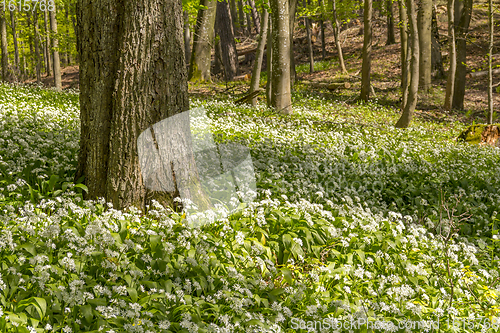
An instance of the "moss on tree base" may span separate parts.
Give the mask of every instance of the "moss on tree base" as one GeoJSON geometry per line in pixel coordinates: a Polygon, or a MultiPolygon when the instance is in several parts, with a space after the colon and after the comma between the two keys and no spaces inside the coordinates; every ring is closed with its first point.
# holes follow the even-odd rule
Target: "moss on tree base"
{"type": "Polygon", "coordinates": [[[488,145],[500,148],[500,124],[486,125],[488,124],[479,124],[470,126],[465,131],[460,134],[457,140],[467,142],[473,144],[477,144],[488,145]]]}

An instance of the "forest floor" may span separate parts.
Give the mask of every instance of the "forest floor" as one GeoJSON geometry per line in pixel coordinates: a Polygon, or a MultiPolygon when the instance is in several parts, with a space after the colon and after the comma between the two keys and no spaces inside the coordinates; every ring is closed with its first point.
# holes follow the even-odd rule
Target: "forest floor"
{"type": "MultiPolygon", "coordinates": [[[[314,38],[315,69],[313,73],[309,73],[309,64],[306,35],[302,19],[297,19],[294,42],[295,57],[297,73],[297,81],[296,90],[316,93],[328,99],[339,100],[349,104],[356,103],[359,97],[363,39],[362,30],[362,19],[354,20],[342,30],[341,37],[345,61],[349,75],[341,75],[331,24],[325,24],[326,56],[322,59],[321,41],[319,36],[314,38]],[[331,82],[346,82],[350,82],[350,88],[331,91],[314,87],[310,83],[331,82]]],[[[396,44],[386,45],[387,32],[385,18],[376,13],[374,21],[372,71],[371,80],[376,96],[371,96],[377,103],[398,108],[401,99],[400,84],[401,77],[399,33],[399,28],[395,30],[396,44]]],[[[433,88],[428,92],[419,92],[416,115],[431,120],[444,121],[448,118],[459,119],[465,123],[484,120],[487,108],[487,94],[488,80],[487,76],[473,78],[467,75],[466,92],[464,103],[464,110],[455,110],[447,113],[443,108],[446,80],[446,71],[444,76],[440,78],[433,77],[433,88]]],[[[468,72],[487,70],[486,63],[488,32],[486,10],[475,8],[471,21],[468,39],[467,60],[468,72]]],[[[254,54],[249,57],[252,61],[240,61],[240,74],[235,82],[223,82],[220,75],[215,75],[213,84],[190,84],[190,91],[193,95],[202,96],[224,94],[240,96],[247,91],[252,69],[254,54]]],[[[446,8],[438,5],[437,14],[444,68],[448,67],[447,25],[446,8]]],[[[79,79],[78,66],[62,67],[62,89],[79,88],[79,79]]],[[[239,52],[256,47],[257,43],[253,37],[236,36],[241,42],[237,45],[239,52]]],[[[49,87],[53,85],[53,76],[42,76],[43,85],[49,87]]],[[[500,104],[500,95],[494,91],[494,106],[496,110],[500,104]]],[[[494,74],[494,84],[500,83],[500,74],[494,74]]],[[[260,84],[265,84],[266,76],[264,71],[260,84]]],[[[494,60],[494,66],[500,66],[500,61],[494,60]]],[[[496,33],[496,40],[500,41],[500,33],[496,33]]],[[[495,45],[494,54],[498,51],[499,45],[495,45]]],[[[265,56],[263,69],[265,72],[265,56]]],[[[27,83],[34,83],[30,79],[27,83]]]]}

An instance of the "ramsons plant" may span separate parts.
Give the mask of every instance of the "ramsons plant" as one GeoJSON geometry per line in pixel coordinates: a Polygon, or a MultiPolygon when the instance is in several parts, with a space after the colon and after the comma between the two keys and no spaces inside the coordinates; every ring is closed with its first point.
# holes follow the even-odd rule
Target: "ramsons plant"
{"type": "Polygon", "coordinates": [[[409,331],[458,332],[498,331],[499,307],[498,206],[499,150],[454,144],[450,129],[422,123],[410,131],[398,131],[389,126],[396,113],[375,105],[352,108],[323,100],[300,97],[296,102],[293,118],[279,118],[270,110],[236,106],[229,102],[193,101],[192,106],[202,105],[208,110],[217,142],[236,141],[250,146],[258,177],[259,199],[212,223],[198,228],[188,228],[185,217],[155,203],[145,211],[118,211],[105,201],[82,201],[83,185],[71,183],[75,165],[79,131],[76,94],[47,91],[34,87],[0,86],[0,154],[2,158],[0,212],[0,332],[303,332],[321,328],[325,332],[409,331]],[[355,323],[372,323],[372,329],[355,323]]]}

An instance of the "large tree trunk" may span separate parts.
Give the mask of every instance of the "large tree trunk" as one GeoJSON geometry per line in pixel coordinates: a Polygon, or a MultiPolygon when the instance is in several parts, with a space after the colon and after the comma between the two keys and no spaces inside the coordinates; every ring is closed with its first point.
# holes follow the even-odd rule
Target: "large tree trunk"
{"type": "MultiPolygon", "coordinates": [[[[54,85],[57,91],[62,89],[61,70],[60,66],[59,49],[59,41],[56,36],[52,40],[53,55],[52,57],[53,63],[54,85]]],[[[55,9],[49,13],[50,19],[51,31],[52,35],[57,36],[57,28],[56,13],[55,9]]]]}
{"type": "Polygon", "coordinates": [[[493,100],[493,81],[492,62],[493,58],[494,36],[494,23],[493,0],[488,0],[488,14],[489,36],[488,59],[488,118],[487,120],[488,124],[492,124],[493,122],[494,105],[493,100]]]}
{"type": "Polygon", "coordinates": [[[454,30],[455,13],[454,9],[455,5],[455,0],[448,0],[448,27],[449,49],[449,55],[450,65],[448,73],[444,105],[444,109],[448,111],[452,109],[452,105],[456,72],[457,61],[456,52],[455,29],[454,30]]]}
{"type": "Polygon", "coordinates": [[[33,15],[34,37],[35,57],[36,73],[37,83],[40,84],[42,83],[41,76],[41,70],[42,64],[41,66],[40,51],[39,38],[38,15],[38,10],[34,10],[33,15]]]}
{"type": "Polygon", "coordinates": [[[7,33],[5,13],[3,9],[0,11],[0,43],[1,53],[2,81],[10,81],[9,69],[7,41],[7,33]]]}
{"type": "Polygon", "coordinates": [[[420,0],[420,4],[418,12],[418,28],[420,56],[419,62],[420,66],[419,71],[420,78],[419,79],[419,84],[422,91],[426,92],[430,90],[432,82],[431,83],[432,61],[432,29],[431,31],[432,23],[432,0],[420,0]]]}
{"type": "Polygon", "coordinates": [[[453,99],[452,106],[453,108],[462,110],[464,107],[464,101],[466,82],[467,67],[466,64],[466,40],[472,12],[472,4],[473,0],[455,0],[455,24],[459,20],[455,27],[455,32],[457,48],[456,50],[457,56],[457,66],[455,79],[453,99]]]}
{"type": "Polygon", "coordinates": [[[338,0],[332,0],[332,10],[333,18],[332,18],[334,38],[337,51],[339,60],[340,66],[342,73],[347,73],[347,70],[344,61],[342,48],[340,40],[340,23],[338,19],[336,7],[336,1],[338,0]]]}
{"type": "Polygon", "coordinates": [[[199,4],[205,7],[199,9],[196,24],[193,42],[193,47],[192,51],[188,77],[190,81],[199,82],[211,81],[210,75],[211,57],[211,51],[213,42],[214,28],[216,13],[217,1],[207,0],[201,0],[199,4]]]}
{"type": "Polygon", "coordinates": [[[229,4],[227,0],[217,1],[216,27],[217,33],[220,38],[222,62],[224,67],[225,81],[232,81],[237,74],[238,76],[238,58],[232,26],[232,18],[230,12],[229,4]]]}
{"type": "Polygon", "coordinates": [[[416,107],[418,95],[419,71],[419,40],[417,23],[416,6],[414,0],[406,0],[407,16],[409,21],[411,52],[408,56],[411,56],[410,74],[410,82],[408,88],[408,96],[401,116],[395,126],[398,128],[407,128],[411,122],[416,107]]]}
{"type": "MultiPolygon", "coordinates": [[[[174,192],[166,194],[176,183],[196,180],[197,176],[190,145],[189,116],[181,122],[174,133],[163,133],[157,125],[167,119],[181,119],[189,108],[182,30],[182,10],[180,1],[168,0],[157,0],[125,1],[119,4],[111,0],[78,0],[78,30],[81,56],[80,75],[81,134],[78,177],[84,174],[89,198],[103,197],[118,209],[134,206],[143,210],[150,199],[160,199],[162,203],[171,203],[174,192]],[[171,147],[164,147],[164,135],[175,136],[177,140],[170,142],[171,147]],[[163,180],[169,182],[168,189],[162,192],[157,185],[163,180]],[[160,171],[156,175],[144,173],[153,170],[160,171]],[[166,164],[163,170],[161,163],[170,159],[170,163],[166,164]],[[152,160],[139,159],[139,155],[142,150],[142,156],[152,160]],[[148,150],[152,154],[144,155],[148,150]]],[[[192,197],[202,194],[191,192],[192,197]]]]}
{"type": "MultiPolygon", "coordinates": [[[[268,31],[269,12],[264,8],[262,9],[261,30],[260,35],[253,69],[252,74],[250,86],[249,93],[253,93],[259,89],[260,79],[260,74],[261,74],[263,58],[266,44],[266,39],[268,31]]],[[[251,103],[254,107],[257,103],[257,96],[251,99],[251,103]]],[[[269,70],[267,75],[270,75],[269,70]]]]}
{"type": "Polygon", "coordinates": [[[287,0],[270,0],[272,28],[272,77],[271,104],[275,109],[284,114],[288,114],[292,113],[291,100],[290,69],[290,44],[289,5],[287,0]]]}
{"type": "MultiPolygon", "coordinates": [[[[308,17],[304,17],[305,25],[306,29],[306,33],[308,48],[310,71],[308,72],[313,73],[314,71],[314,57],[312,44],[311,35],[310,19],[308,17]]],[[[305,9],[307,5],[306,0],[303,0],[303,5],[305,9]]]]}
{"type": "Polygon", "coordinates": [[[362,75],[361,90],[361,94],[360,98],[365,101],[368,101],[370,92],[370,87],[371,61],[372,39],[372,17],[373,11],[372,0],[364,0],[364,33],[363,52],[362,75]]]}
{"type": "Polygon", "coordinates": [[[20,68],[20,60],[18,42],[18,38],[16,28],[17,22],[15,14],[15,11],[10,11],[11,24],[13,40],[14,48],[14,60],[16,76],[20,75],[19,74],[20,68]]]}
{"type": "Polygon", "coordinates": [[[386,0],[387,20],[387,38],[386,45],[390,45],[395,44],[394,20],[393,0],[386,0]]]}

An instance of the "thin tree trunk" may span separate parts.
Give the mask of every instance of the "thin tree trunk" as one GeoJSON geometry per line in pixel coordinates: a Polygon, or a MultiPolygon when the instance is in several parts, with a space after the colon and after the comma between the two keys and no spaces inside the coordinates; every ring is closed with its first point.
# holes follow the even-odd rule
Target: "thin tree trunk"
{"type": "Polygon", "coordinates": [[[493,122],[494,105],[493,100],[493,83],[492,62],[493,58],[494,36],[494,29],[493,4],[493,0],[488,0],[488,13],[489,33],[489,37],[488,60],[488,118],[487,120],[488,124],[492,124],[493,122]]]}
{"type": "Polygon", "coordinates": [[[243,35],[244,34],[247,32],[246,27],[246,16],[244,12],[244,0],[239,0],[237,1],[238,5],[238,19],[240,31],[243,35]]]}
{"type": "MultiPolygon", "coordinates": [[[[22,40],[21,39],[19,43],[21,52],[20,52],[21,70],[21,74],[22,72],[23,79],[27,77],[26,68],[26,62],[24,49],[24,45],[22,40]]],[[[20,35],[22,35],[22,30],[20,30],[20,35]]]]}
{"type": "Polygon", "coordinates": [[[338,55],[340,66],[342,73],[347,73],[347,71],[344,60],[343,55],[342,47],[340,41],[340,23],[338,19],[336,7],[336,1],[338,0],[332,0],[333,27],[334,37],[336,47],[338,55]]]}
{"type": "Polygon", "coordinates": [[[401,89],[403,93],[402,105],[404,106],[406,103],[406,96],[405,91],[408,85],[408,73],[407,69],[408,49],[408,22],[406,9],[405,5],[404,0],[399,0],[400,25],[401,50],[401,89]]]}
{"type": "Polygon", "coordinates": [[[40,53],[39,38],[38,17],[38,10],[35,10],[33,13],[34,38],[35,55],[36,73],[37,83],[40,84],[42,83],[41,76],[41,64],[40,53]]]}
{"type": "Polygon", "coordinates": [[[322,60],[325,60],[326,58],[326,46],[325,33],[324,12],[324,4],[323,0],[318,0],[318,4],[320,7],[322,12],[321,15],[320,22],[319,20],[320,26],[321,39],[322,55],[322,60]]]}
{"type": "Polygon", "coordinates": [[[16,76],[19,75],[20,67],[20,60],[18,44],[18,38],[16,28],[17,22],[15,14],[15,11],[10,11],[11,25],[13,38],[14,50],[14,56],[15,54],[14,60],[16,71],[16,76]]]}
{"type": "Polygon", "coordinates": [[[47,76],[51,76],[52,61],[50,51],[50,33],[48,25],[48,10],[44,10],[44,18],[45,38],[45,51],[47,55],[47,59],[46,63],[47,67],[46,68],[47,76]]]}
{"type": "Polygon", "coordinates": [[[191,33],[189,23],[189,15],[188,11],[185,10],[183,13],[184,21],[184,39],[185,57],[186,65],[189,65],[189,62],[191,54],[191,33]]]}
{"type": "Polygon", "coordinates": [[[57,91],[62,89],[61,70],[60,66],[59,49],[59,42],[57,38],[57,28],[56,13],[56,9],[55,9],[49,13],[50,18],[51,32],[53,35],[52,41],[53,57],[52,55],[53,61],[54,85],[57,91]]]}
{"type": "MultiPolygon", "coordinates": [[[[28,69],[28,75],[31,76],[33,72],[32,70],[34,62],[33,58],[34,53],[33,44],[33,38],[31,33],[29,33],[28,36],[28,40],[30,52],[28,57],[28,61],[27,65],[28,69]]],[[[27,31],[30,32],[32,23],[31,20],[31,14],[28,10],[26,13],[26,15],[27,31]]]]}
{"type": "MultiPolygon", "coordinates": [[[[310,67],[310,71],[308,72],[313,73],[314,71],[314,57],[312,44],[311,35],[310,20],[308,17],[304,17],[306,32],[308,48],[309,63],[310,67]]],[[[306,0],[303,0],[303,5],[305,9],[307,6],[306,0]]]]}
{"type": "Polygon", "coordinates": [[[197,19],[194,36],[188,77],[190,81],[199,82],[211,81],[210,75],[211,57],[211,51],[213,43],[214,28],[216,13],[217,1],[205,0],[201,0],[200,4],[205,7],[199,9],[197,19]]]}
{"type": "Polygon", "coordinates": [[[298,0],[289,0],[289,22],[290,48],[290,84],[292,88],[296,80],[296,76],[297,76],[296,72],[293,39],[294,41],[294,28],[296,12],[297,7],[298,3],[298,0]]]}
{"type": "Polygon", "coordinates": [[[267,46],[267,52],[266,57],[267,61],[266,66],[267,75],[266,92],[266,98],[267,106],[271,108],[271,103],[272,81],[273,71],[272,66],[273,62],[272,61],[272,44],[273,40],[272,33],[272,23],[270,15],[269,14],[268,21],[267,46]]]}
{"type": "Polygon", "coordinates": [[[409,20],[411,51],[410,57],[411,55],[410,76],[410,82],[409,84],[407,101],[402,114],[395,126],[398,128],[407,128],[411,122],[416,107],[418,95],[419,69],[419,40],[417,23],[416,6],[414,0],[406,0],[407,8],[407,16],[409,20]]]}
{"type": "Polygon", "coordinates": [[[472,12],[472,0],[455,0],[455,22],[456,24],[459,17],[458,25],[455,25],[455,32],[457,48],[456,47],[457,61],[457,66],[455,78],[454,91],[452,105],[453,108],[462,110],[464,107],[464,100],[466,84],[467,65],[466,64],[466,40],[472,12]]]}
{"type": "Polygon", "coordinates": [[[444,109],[448,111],[452,109],[452,105],[454,90],[455,79],[457,63],[456,50],[455,31],[454,27],[455,23],[454,9],[455,5],[455,0],[448,0],[448,27],[449,49],[449,55],[450,65],[448,73],[444,105],[444,109]]]}
{"type": "Polygon", "coordinates": [[[2,9],[0,12],[0,42],[1,54],[2,76],[2,81],[10,81],[9,69],[8,54],[7,36],[6,19],[4,10],[2,9]]]}
{"type": "Polygon", "coordinates": [[[387,38],[386,45],[390,45],[395,44],[394,20],[394,15],[393,4],[392,0],[386,0],[387,18],[387,38]]]}
{"type": "Polygon", "coordinates": [[[234,34],[238,33],[238,23],[237,25],[238,17],[238,13],[236,8],[236,4],[235,0],[229,0],[230,7],[232,20],[233,26],[233,31],[236,33],[234,34]]]}
{"type": "Polygon", "coordinates": [[[65,48],[65,61],[67,66],[71,65],[71,52],[69,40],[70,36],[70,31],[69,24],[70,20],[69,19],[69,15],[68,4],[65,4],[65,10],[66,26],[66,30],[65,37],[66,35],[65,48]]]}
{"type": "Polygon", "coordinates": [[[419,76],[420,74],[419,84],[422,91],[426,92],[430,90],[432,82],[431,83],[432,61],[431,62],[432,54],[432,35],[431,31],[432,23],[432,0],[420,0],[420,7],[418,11],[418,27],[420,56],[419,65],[420,63],[419,76]]]}
{"type": "Polygon", "coordinates": [[[443,60],[441,52],[441,47],[439,30],[437,22],[436,6],[433,6],[432,15],[432,52],[431,61],[432,65],[431,66],[433,74],[436,79],[440,79],[444,77],[444,71],[443,60]]]}
{"type": "Polygon", "coordinates": [[[251,9],[251,11],[252,19],[256,28],[256,32],[260,35],[261,25],[259,14],[256,7],[255,2],[254,0],[248,0],[248,3],[251,9]]]}
{"type": "Polygon", "coordinates": [[[288,0],[270,0],[272,28],[272,69],[273,75],[272,79],[271,104],[278,112],[285,114],[292,114],[291,99],[290,68],[290,41],[289,7],[288,0]]]}
{"type": "Polygon", "coordinates": [[[234,32],[232,28],[232,19],[230,15],[230,10],[228,0],[217,1],[216,27],[217,33],[220,38],[222,62],[223,62],[225,78],[226,81],[232,81],[237,74],[238,76],[238,57],[234,37],[234,32]]]}
{"type": "Polygon", "coordinates": [[[365,101],[368,101],[370,92],[370,87],[371,61],[372,39],[372,17],[373,11],[372,0],[364,0],[364,31],[363,54],[362,72],[361,93],[360,98],[365,101]]]}
{"type": "MultiPolygon", "coordinates": [[[[249,93],[253,93],[259,89],[260,81],[260,74],[261,74],[263,58],[266,44],[266,39],[268,31],[269,12],[264,8],[262,9],[261,30],[258,45],[256,52],[256,56],[252,73],[251,81],[250,86],[249,93]]],[[[254,107],[257,103],[257,95],[251,101],[251,103],[254,107]]]]}
{"type": "Polygon", "coordinates": [[[252,36],[252,21],[250,13],[246,12],[245,11],[245,16],[246,20],[245,21],[245,25],[247,30],[247,34],[248,36],[252,36]]]}

